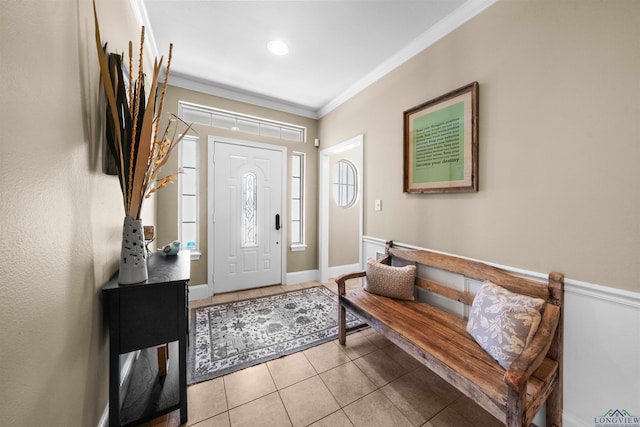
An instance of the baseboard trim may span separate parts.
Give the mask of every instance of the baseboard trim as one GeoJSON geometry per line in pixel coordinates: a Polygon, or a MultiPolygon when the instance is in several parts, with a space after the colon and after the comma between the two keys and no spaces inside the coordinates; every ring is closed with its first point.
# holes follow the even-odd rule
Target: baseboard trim
{"type": "MultiPolygon", "coordinates": [[[[135,361],[141,352],[139,350],[134,352],[128,353],[126,358],[121,367],[120,372],[120,389],[126,388],[131,378],[132,368],[135,361]]],[[[98,427],[107,427],[109,423],[109,402],[108,400],[105,408],[98,423],[98,427]]]]}
{"type": "Polygon", "coordinates": [[[318,281],[320,277],[319,270],[315,269],[316,270],[310,270],[302,271],[287,273],[286,276],[286,281],[285,285],[301,283],[301,282],[318,281]]]}
{"type": "Polygon", "coordinates": [[[341,275],[351,273],[362,270],[362,266],[358,263],[353,264],[339,266],[331,267],[328,268],[328,278],[335,278],[341,275]]]}
{"type": "Polygon", "coordinates": [[[191,301],[209,297],[212,295],[209,292],[209,286],[206,284],[199,285],[189,285],[188,288],[189,292],[188,296],[188,300],[191,301]]]}
{"type": "Polygon", "coordinates": [[[572,415],[565,410],[563,412],[563,425],[566,427],[583,427],[584,425],[584,421],[572,415]]]}
{"type": "Polygon", "coordinates": [[[97,425],[97,427],[107,427],[109,421],[108,414],[109,406],[107,401],[107,404],[103,412],[97,425]]]}

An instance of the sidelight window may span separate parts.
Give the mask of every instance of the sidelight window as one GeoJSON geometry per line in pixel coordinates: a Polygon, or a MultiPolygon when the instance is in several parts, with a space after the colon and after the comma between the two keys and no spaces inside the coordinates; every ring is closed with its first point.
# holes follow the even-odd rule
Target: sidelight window
{"type": "Polygon", "coordinates": [[[197,142],[198,138],[191,136],[185,136],[179,145],[179,162],[183,173],[178,175],[179,189],[179,239],[182,244],[182,249],[191,249],[192,255],[198,252],[198,193],[197,142]]]}
{"type": "Polygon", "coordinates": [[[304,241],[304,181],[305,159],[305,154],[294,152],[291,157],[291,217],[290,221],[291,251],[300,251],[306,248],[304,241]]]}

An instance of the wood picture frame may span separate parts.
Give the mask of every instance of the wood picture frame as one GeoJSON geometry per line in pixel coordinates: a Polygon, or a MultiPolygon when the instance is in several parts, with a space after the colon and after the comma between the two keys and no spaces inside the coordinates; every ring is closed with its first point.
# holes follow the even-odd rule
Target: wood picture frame
{"type": "Polygon", "coordinates": [[[479,86],[478,82],[474,82],[405,111],[404,116],[404,157],[403,192],[408,193],[433,193],[478,192],[478,102],[479,86]]]}

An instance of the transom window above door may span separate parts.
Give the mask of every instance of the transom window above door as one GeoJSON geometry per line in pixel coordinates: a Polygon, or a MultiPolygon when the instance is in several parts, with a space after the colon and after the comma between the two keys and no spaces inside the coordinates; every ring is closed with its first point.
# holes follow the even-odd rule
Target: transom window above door
{"type": "Polygon", "coordinates": [[[298,142],[306,142],[306,128],[301,126],[248,115],[235,112],[222,110],[207,106],[197,105],[182,101],[179,101],[179,116],[187,122],[228,129],[289,141],[298,142]]]}

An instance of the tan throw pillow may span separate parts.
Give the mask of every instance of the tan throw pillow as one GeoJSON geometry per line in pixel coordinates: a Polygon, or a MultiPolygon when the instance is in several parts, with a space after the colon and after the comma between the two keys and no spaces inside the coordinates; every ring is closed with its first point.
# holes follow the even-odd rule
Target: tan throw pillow
{"type": "Polygon", "coordinates": [[[394,267],[379,263],[371,259],[368,259],[366,269],[366,277],[364,289],[369,292],[392,298],[407,300],[414,300],[415,265],[410,265],[402,267],[394,267]]]}
{"type": "Polygon", "coordinates": [[[537,331],[541,318],[540,311],[545,304],[545,300],[515,293],[487,281],[481,287],[476,295],[471,308],[467,326],[467,330],[480,345],[486,351],[505,369],[518,357],[537,331]]]}

